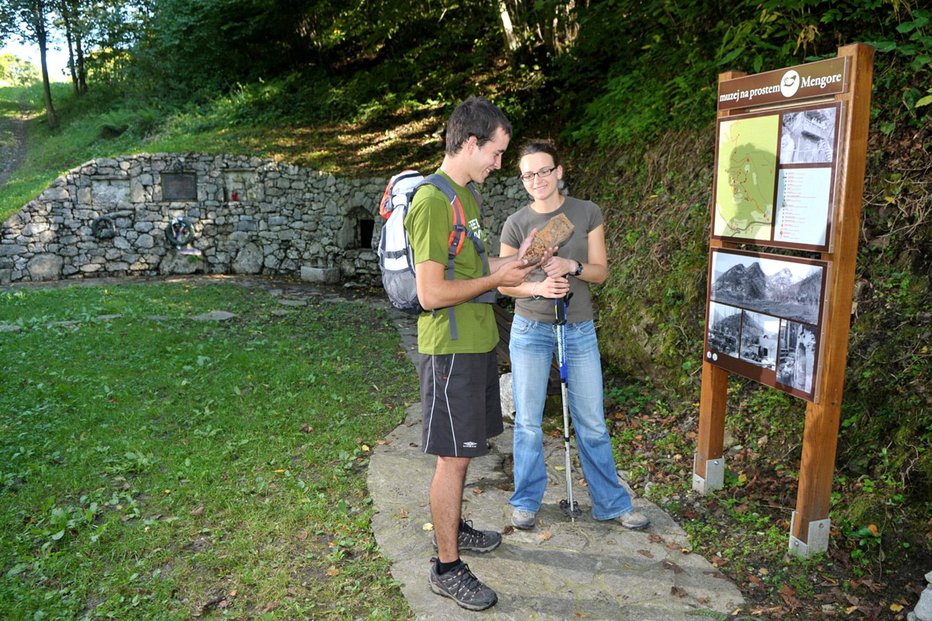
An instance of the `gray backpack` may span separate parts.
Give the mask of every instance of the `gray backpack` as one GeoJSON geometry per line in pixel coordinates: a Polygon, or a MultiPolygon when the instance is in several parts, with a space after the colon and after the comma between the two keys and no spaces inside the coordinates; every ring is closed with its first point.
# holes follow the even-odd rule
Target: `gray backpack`
{"type": "MultiPolygon", "coordinates": [[[[416,192],[422,185],[429,184],[440,190],[449,199],[453,215],[453,226],[449,239],[447,278],[454,279],[454,262],[467,238],[471,240],[482,261],[484,275],[489,274],[488,260],[483,242],[466,227],[465,215],[461,202],[447,180],[437,173],[425,177],[415,170],[406,170],[390,178],[380,204],[380,214],[387,219],[382,228],[378,253],[383,286],[392,305],[402,311],[414,314],[425,312],[418,299],[415,278],[415,262],[412,249],[404,225],[404,221],[416,192]]],[[[496,291],[488,291],[470,301],[484,303],[495,303],[496,291]]],[[[458,338],[454,310],[448,307],[451,337],[454,341],[458,338]]],[[[481,210],[481,200],[473,185],[469,184],[471,190],[481,210]]]]}

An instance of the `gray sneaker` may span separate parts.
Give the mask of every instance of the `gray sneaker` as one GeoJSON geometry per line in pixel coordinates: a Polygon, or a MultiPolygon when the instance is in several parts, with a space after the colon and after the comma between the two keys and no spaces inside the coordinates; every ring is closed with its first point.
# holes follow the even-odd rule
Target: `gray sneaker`
{"type": "Polygon", "coordinates": [[[444,574],[437,574],[437,567],[438,559],[432,557],[429,578],[430,587],[433,592],[442,596],[453,599],[459,606],[469,610],[480,611],[488,608],[497,603],[497,594],[483,583],[471,572],[466,564],[462,563],[459,567],[444,574]]]}
{"type": "Polygon", "coordinates": [[[536,512],[526,511],[518,509],[514,509],[512,517],[512,522],[513,526],[519,529],[525,530],[533,528],[536,524],[536,512]]]}
{"type": "Polygon", "coordinates": [[[629,512],[615,518],[615,520],[627,529],[636,530],[641,530],[646,528],[649,526],[650,522],[649,518],[642,514],[632,510],[629,512]]]}
{"type": "MultiPolygon", "coordinates": [[[[501,544],[502,538],[500,533],[493,531],[486,531],[473,528],[471,521],[461,520],[458,533],[458,551],[469,551],[481,553],[490,552],[496,548],[501,544]]],[[[437,548],[435,533],[432,537],[432,542],[435,549],[437,548]]]]}

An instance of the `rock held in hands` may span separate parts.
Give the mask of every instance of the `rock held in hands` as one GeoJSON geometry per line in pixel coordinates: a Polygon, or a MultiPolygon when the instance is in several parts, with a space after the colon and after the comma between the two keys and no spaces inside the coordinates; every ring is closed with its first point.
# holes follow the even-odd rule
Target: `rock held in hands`
{"type": "Polygon", "coordinates": [[[524,255],[524,259],[530,264],[535,264],[539,262],[544,254],[547,248],[558,246],[569,238],[574,230],[574,226],[565,214],[559,214],[548,221],[544,228],[537,232],[529,247],[524,255]]]}

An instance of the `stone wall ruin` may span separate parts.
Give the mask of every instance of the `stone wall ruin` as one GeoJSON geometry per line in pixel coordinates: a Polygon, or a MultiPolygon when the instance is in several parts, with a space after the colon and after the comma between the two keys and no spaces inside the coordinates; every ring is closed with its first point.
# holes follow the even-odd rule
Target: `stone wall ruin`
{"type": "MultiPolygon", "coordinates": [[[[4,222],[0,231],[0,284],[92,277],[139,276],[200,273],[293,275],[315,282],[373,285],[380,283],[377,248],[383,220],[378,214],[378,206],[387,178],[348,179],[278,162],[241,156],[190,154],[140,154],[93,160],[60,176],[34,200],[4,222]]],[[[486,230],[491,234],[489,248],[497,254],[499,232],[506,217],[529,200],[516,178],[494,178],[482,185],[486,230]]]]}

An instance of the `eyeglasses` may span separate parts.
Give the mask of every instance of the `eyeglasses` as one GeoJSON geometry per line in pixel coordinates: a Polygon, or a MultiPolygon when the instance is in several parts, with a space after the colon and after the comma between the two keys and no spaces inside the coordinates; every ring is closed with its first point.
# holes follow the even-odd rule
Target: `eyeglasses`
{"type": "Polygon", "coordinates": [[[527,183],[532,181],[535,176],[542,178],[549,177],[558,166],[551,166],[542,168],[536,172],[529,172],[519,175],[519,177],[523,182],[527,183]]]}

